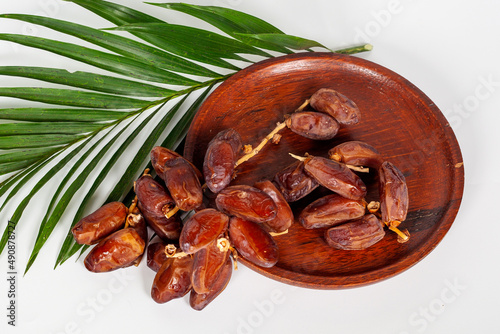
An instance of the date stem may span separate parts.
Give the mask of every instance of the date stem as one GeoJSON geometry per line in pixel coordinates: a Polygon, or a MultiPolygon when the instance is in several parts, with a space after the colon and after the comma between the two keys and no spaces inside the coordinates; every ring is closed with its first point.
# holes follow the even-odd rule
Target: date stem
{"type": "Polygon", "coordinates": [[[285,128],[286,128],[286,122],[279,123],[278,121],[277,125],[274,130],[265,137],[258,146],[254,148],[251,152],[245,155],[238,160],[235,165],[235,168],[241,164],[247,161],[259,153],[264,146],[280,131],[285,128]]]}
{"type": "Polygon", "coordinates": [[[404,232],[398,229],[398,225],[399,226],[401,222],[397,221],[392,221],[388,223],[386,221],[386,224],[391,231],[395,232],[398,236],[398,242],[403,243],[407,242],[408,241],[410,237],[410,233],[406,229],[404,232]]]}
{"type": "Polygon", "coordinates": [[[177,258],[187,256],[189,255],[181,251],[178,251],[177,247],[173,244],[168,244],[167,246],[166,244],[164,251],[165,251],[165,255],[169,258],[177,258]]]}
{"type": "Polygon", "coordinates": [[[310,99],[306,99],[303,104],[296,109],[295,112],[300,112],[302,111],[309,105],[310,99]]]}
{"type": "Polygon", "coordinates": [[[288,234],[289,230],[288,229],[282,232],[269,232],[270,235],[274,237],[277,236],[288,234]]]}

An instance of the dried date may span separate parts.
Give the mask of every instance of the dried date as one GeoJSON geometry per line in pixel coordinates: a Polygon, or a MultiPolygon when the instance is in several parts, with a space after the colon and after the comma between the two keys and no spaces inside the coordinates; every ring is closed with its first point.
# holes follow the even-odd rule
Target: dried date
{"type": "Polygon", "coordinates": [[[319,186],[318,182],[304,172],[304,163],[301,161],[297,161],[277,173],[274,178],[274,182],[279,190],[282,194],[287,202],[294,202],[306,196],[319,186]]]}
{"type": "Polygon", "coordinates": [[[106,204],[87,216],[81,219],[71,230],[76,243],[90,245],[96,243],[122,227],[125,223],[128,211],[127,207],[122,202],[113,202],[106,204]]]}
{"type": "Polygon", "coordinates": [[[307,206],[299,215],[298,219],[302,226],[307,229],[330,227],[335,226],[347,221],[363,217],[365,213],[365,206],[363,201],[348,199],[336,194],[331,194],[318,199],[307,206]]]}
{"type": "Polygon", "coordinates": [[[231,181],[233,177],[235,165],[238,159],[242,145],[241,136],[233,129],[227,129],[218,133],[210,142],[206,151],[203,166],[203,172],[205,180],[207,186],[213,193],[217,193],[226,187],[231,181]]]}
{"type": "Polygon", "coordinates": [[[277,213],[275,218],[268,221],[263,222],[264,225],[267,226],[270,231],[279,233],[286,231],[290,227],[294,220],[294,216],[292,211],[288,203],[285,199],[281,193],[272,182],[268,180],[264,180],[256,183],[254,185],[256,188],[264,192],[271,197],[275,204],[277,213]]]}
{"type": "Polygon", "coordinates": [[[310,97],[310,102],[311,107],[318,111],[326,113],[333,117],[341,124],[349,125],[358,123],[361,118],[361,114],[356,104],[344,95],[335,90],[327,88],[321,88],[310,97]]]}
{"type": "MultiPolygon", "coordinates": [[[[165,163],[169,160],[176,158],[182,158],[182,156],[176,152],[166,148],[159,146],[155,146],[150,153],[150,157],[151,163],[156,173],[160,178],[163,177],[165,163]]],[[[190,164],[199,179],[201,180],[203,179],[203,175],[188,159],[183,159],[190,164]]]]}
{"type": "Polygon", "coordinates": [[[229,241],[224,238],[220,238],[211,242],[208,246],[201,249],[193,255],[193,261],[192,283],[193,289],[196,293],[206,293],[210,291],[221,273],[226,262],[229,257],[229,241]]]}
{"type": "Polygon", "coordinates": [[[294,132],[304,137],[315,140],[328,140],[334,138],[340,127],[339,123],[332,117],[327,114],[318,112],[308,111],[304,112],[297,112],[292,114],[287,118],[286,123],[287,127],[291,129],[294,132]]]}
{"type": "Polygon", "coordinates": [[[184,224],[179,240],[180,247],[182,251],[188,254],[192,254],[205,247],[227,230],[229,220],[228,216],[214,209],[205,209],[196,213],[187,220],[184,224]]]}
{"type": "Polygon", "coordinates": [[[318,183],[332,191],[342,196],[350,199],[359,200],[363,199],[366,195],[367,190],[365,185],[361,179],[345,165],[322,157],[307,157],[304,163],[304,168],[305,172],[315,179],[318,183]]]}
{"type": "Polygon", "coordinates": [[[332,160],[350,165],[364,167],[369,167],[377,169],[380,167],[383,162],[383,160],[379,152],[375,148],[368,144],[364,142],[358,141],[350,141],[341,144],[329,150],[328,154],[330,159],[332,160]]]}
{"type": "Polygon", "coordinates": [[[89,271],[96,272],[107,272],[132,265],[136,259],[140,257],[143,253],[145,248],[145,241],[142,239],[134,228],[129,227],[124,229],[119,230],[102,240],[94,247],[86,257],[84,261],[85,266],[89,271]]]}
{"type": "Polygon", "coordinates": [[[158,303],[165,303],[173,299],[180,298],[187,294],[191,289],[191,278],[193,260],[190,255],[181,257],[171,258],[166,261],[163,264],[156,274],[153,283],[151,291],[151,295],[154,301],[158,303]]]}
{"type": "Polygon", "coordinates": [[[360,250],[368,248],[379,241],[384,237],[385,233],[383,225],[376,216],[372,214],[368,214],[361,218],[360,219],[345,223],[328,229],[325,233],[325,239],[329,245],[335,248],[345,250],[360,250]]]}
{"type": "Polygon", "coordinates": [[[268,268],[273,266],[277,263],[279,255],[278,247],[273,237],[258,224],[238,217],[231,217],[229,225],[229,234],[231,242],[242,257],[254,264],[263,267],[268,268]]]}
{"type": "Polygon", "coordinates": [[[154,271],[157,272],[163,264],[168,259],[165,248],[168,244],[163,241],[159,241],[154,243],[150,244],[147,250],[147,266],[154,271]]]}
{"type": "Polygon", "coordinates": [[[140,177],[135,183],[134,189],[138,199],[138,206],[148,224],[160,238],[167,240],[176,240],[179,236],[181,228],[181,221],[178,214],[175,215],[170,218],[166,218],[165,214],[175,207],[175,202],[169,194],[160,183],[156,182],[151,176],[146,174],[140,177]]]}
{"type": "Polygon", "coordinates": [[[189,301],[191,307],[196,310],[200,311],[206,307],[210,303],[224,290],[229,282],[232,275],[233,267],[232,262],[230,257],[227,257],[226,261],[222,267],[219,275],[209,291],[205,293],[197,293],[193,288],[191,291],[189,301]]]}
{"type": "Polygon", "coordinates": [[[217,196],[216,201],[216,205],[219,210],[229,215],[237,216],[254,222],[261,223],[274,219],[277,214],[277,208],[272,198],[264,192],[254,187],[246,185],[236,185],[232,186],[229,186],[222,190],[217,196]]]}
{"type": "Polygon", "coordinates": [[[203,195],[200,182],[189,162],[181,157],[177,157],[166,161],[163,168],[163,179],[168,190],[178,208],[184,211],[188,211],[196,209],[202,205],[203,201],[203,195]]]}
{"type": "Polygon", "coordinates": [[[390,162],[384,162],[379,170],[379,178],[380,206],[383,223],[400,222],[404,221],[406,218],[409,202],[407,184],[404,176],[400,170],[390,162]]]}

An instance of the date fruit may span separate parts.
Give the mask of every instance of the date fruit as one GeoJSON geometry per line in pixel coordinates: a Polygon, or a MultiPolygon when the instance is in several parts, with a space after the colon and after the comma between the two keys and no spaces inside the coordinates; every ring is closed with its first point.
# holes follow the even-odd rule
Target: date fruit
{"type": "Polygon", "coordinates": [[[319,186],[319,183],[314,179],[305,173],[304,168],[304,163],[301,161],[296,161],[276,174],[274,178],[274,182],[287,202],[294,202],[306,196],[319,186]]]}
{"type": "Polygon", "coordinates": [[[181,222],[179,216],[176,214],[170,218],[166,218],[165,215],[168,211],[175,207],[175,202],[169,194],[160,183],[156,182],[150,175],[142,175],[135,183],[135,192],[138,199],[138,206],[148,224],[160,238],[168,240],[175,240],[179,238],[181,227],[181,222]]]}
{"type": "Polygon", "coordinates": [[[235,165],[238,159],[242,145],[241,136],[233,129],[227,129],[218,133],[210,142],[204,157],[203,170],[205,181],[207,186],[213,193],[217,193],[226,187],[231,181],[233,177],[235,165]]]}
{"type": "Polygon", "coordinates": [[[310,105],[317,111],[326,113],[334,118],[341,124],[349,125],[358,123],[361,118],[361,114],[356,104],[351,100],[337,91],[327,88],[321,88],[310,97],[310,105]]]}
{"type": "Polygon", "coordinates": [[[372,214],[368,214],[361,218],[344,224],[329,228],[325,233],[325,239],[329,245],[335,248],[345,250],[360,250],[368,248],[379,241],[384,237],[385,233],[383,225],[376,216],[372,214]]]}
{"type": "Polygon", "coordinates": [[[157,272],[163,264],[168,258],[165,251],[165,248],[168,244],[163,241],[159,241],[149,245],[147,249],[147,266],[154,271],[157,272]]]}
{"type": "Polygon", "coordinates": [[[325,113],[309,111],[300,112],[292,113],[286,120],[286,125],[294,132],[304,137],[315,140],[328,140],[334,138],[340,127],[339,123],[332,117],[325,113]]]}
{"type": "Polygon", "coordinates": [[[307,206],[300,214],[298,218],[299,221],[304,228],[309,229],[329,227],[335,226],[347,221],[363,217],[365,213],[365,206],[363,201],[348,199],[336,194],[331,194],[318,199],[307,206]]]}
{"type": "Polygon", "coordinates": [[[380,167],[383,162],[383,160],[379,152],[375,148],[368,144],[364,142],[358,141],[350,141],[341,144],[329,150],[328,154],[330,159],[339,162],[350,165],[356,166],[369,167],[377,169],[380,167]]]}
{"type": "Polygon", "coordinates": [[[398,222],[403,222],[406,218],[409,202],[407,185],[404,176],[400,170],[390,162],[384,162],[379,170],[379,177],[380,209],[383,223],[398,222]]]}
{"type": "Polygon", "coordinates": [[[188,254],[192,254],[205,247],[227,230],[229,220],[228,216],[214,209],[206,209],[199,211],[193,215],[184,223],[179,240],[180,247],[182,251],[188,254]]]}
{"type": "Polygon", "coordinates": [[[164,172],[162,177],[169,192],[179,209],[185,211],[190,211],[196,209],[202,205],[203,201],[203,194],[200,182],[189,162],[181,157],[177,157],[166,161],[163,168],[164,172]]]}
{"type": "MultiPolygon", "coordinates": [[[[182,157],[179,153],[166,148],[159,146],[155,146],[150,153],[150,157],[151,163],[157,175],[161,178],[164,172],[164,166],[167,161],[171,159],[182,157]]],[[[196,174],[199,179],[202,180],[203,176],[202,174],[189,160],[185,159],[192,167],[196,174]]]]}
{"type": "Polygon", "coordinates": [[[267,268],[274,266],[277,263],[279,255],[278,247],[272,236],[258,224],[238,217],[231,217],[229,225],[229,235],[232,243],[240,255],[247,260],[256,265],[267,268]]]}
{"type": "Polygon", "coordinates": [[[280,192],[272,182],[268,180],[264,180],[254,184],[255,188],[256,188],[264,192],[271,197],[275,204],[277,209],[277,213],[275,218],[268,221],[262,222],[270,231],[279,233],[286,231],[290,227],[294,220],[294,216],[292,211],[288,203],[280,192]]]}
{"type": "Polygon", "coordinates": [[[219,275],[209,291],[205,293],[197,293],[193,288],[191,291],[189,301],[191,307],[195,310],[200,311],[206,307],[210,303],[224,290],[229,282],[232,275],[233,265],[230,257],[227,257],[226,261],[222,267],[219,275]]]}
{"type": "Polygon", "coordinates": [[[173,299],[180,298],[187,294],[191,289],[191,276],[193,260],[191,256],[187,255],[182,257],[170,258],[166,261],[163,264],[156,274],[153,283],[151,291],[151,295],[154,301],[158,303],[165,303],[173,299]]]}
{"type": "Polygon", "coordinates": [[[119,230],[102,240],[94,247],[86,257],[84,261],[85,267],[92,272],[107,272],[132,265],[136,259],[140,257],[143,253],[145,248],[145,241],[142,239],[134,228],[129,227],[124,229],[119,230]]]}
{"type": "Polygon", "coordinates": [[[127,207],[122,202],[111,202],[104,205],[92,213],[80,220],[71,230],[75,240],[79,244],[83,244],[90,245],[95,243],[119,229],[124,225],[128,211],[127,207]]]}
{"type": "Polygon", "coordinates": [[[193,261],[192,282],[193,290],[197,293],[206,293],[210,291],[221,273],[226,262],[229,257],[229,240],[223,238],[214,240],[206,247],[201,249],[193,255],[193,261]],[[225,242],[227,245],[220,244],[225,242]]]}
{"type": "Polygon", "coordinates": [[[342,196],[350,199],[359,200],[363,199],[366,195],[367,190],[365,185],[361,179],[345,165],[322,157],[315,157],[317,156],[307,158],[304,163],[305,164],[304,168],[305,172],[315,179],[320,184],[330,190],[342,196]]]}
{"type": "Polygon", "coordinates": [[[229,186],[222,190],[217,196],[216,201],[216,205],[219,210],[229,215],[232,215],[249,220],[254,222],[261,223],[268,221],[275,218],[277,214],[277,208],[272,198],[264,192],[254,187],[246,185],[236,185],[232,186],[229,186]]]}

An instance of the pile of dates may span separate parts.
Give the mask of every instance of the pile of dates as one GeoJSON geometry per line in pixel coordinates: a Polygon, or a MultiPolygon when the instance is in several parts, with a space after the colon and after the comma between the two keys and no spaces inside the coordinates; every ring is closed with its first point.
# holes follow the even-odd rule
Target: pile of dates
{"type": "MultiPolygon", "coordinates": [[[[349,141],[332,148],[327,157],[313,156],[298,157],[296,162],[277,173],[272,180],[263,180],[251,185],[231,185],[237,166],[258,153],[269,137],[256,150],[244,145],[238,132],[233,129],[226,129],[216,134],[208,145],[201,171],[178,153],[163,147],[155,147],[151,152],[151,163],[157,176],[155,180],[148,170],[134,183],[135,199],[129,209],[121,202],[108,203],[78,222],[71,230],[78,244],[95,245],[84,260],[85,267],[91,272],[106,272],[138,264],[146,252],[148,267],[156,272],[151,291],[152,300],[162,304],[190,293],[189,301],[192,309],[201,310],[216,298],[227,286],[239,256],[258,266],[270,268],[278,262],[279,252],[275,237],[286,232],[296,220],[306,229],[323,229],[325,243],[335,248],[345,250],[362,250],[380,241],[385,236],[385,227],[399,234],[399,242],[408,241],[409,233],[398,230],[398,225],[405,220],[408,207],[408,193],[404,176],[393,164],[383,159],[376,149],[364,142],[349,141]],[[380,202],[366,202],[367,188],[355,171],[366,171],[366,169],[378,170],[380,202]],[[319,186],[328,189],[331,193],[312,202],[295,217],[289,204],[306,196],[319,186]],[[149,245],[148,229],[152,230],[156,236],[149,245]]],[[[356,124],[362,117],[355,103],[333,89],[323,88],[318,91],[301,107],[286,117],[279,130],[286,128],[302,136],[316,140],[328,140],[335,136],[341,125],[356,124]],[[314,111],[302,111],[309,104],[314,111]]],[[[274,131],[272,142],[279,143],[278,131],[274,131]]]]}

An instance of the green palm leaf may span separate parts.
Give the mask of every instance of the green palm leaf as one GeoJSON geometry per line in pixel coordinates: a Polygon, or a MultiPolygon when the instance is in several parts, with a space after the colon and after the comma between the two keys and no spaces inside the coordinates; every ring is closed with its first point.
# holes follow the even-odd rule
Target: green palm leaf
{"type": "MultiPolygon", "coordinates": [[[[87,42],[86,46],[42,37],[0,33],[0,40],[23,45],[75,60],[75,68],[80,64],[89,65],[107,73],[76,69],[72,71],[57,68],[25,66],[0,66],[0,76],[19,77],[40,83],[48,83],[57,87],[0,87],[0,96],[21,100],[32,101],[41,105],[0,108],[0,175],[10,174],[0,183],[1,213],[28,187],[29,193],[18,202],[10,220],[15,225],[32,221],[23,218],[24,213],[40,190],[47,184],[57,185],[52,193],[43,218],[38,223],[38,233],[25,271],[32,266],[57,225],[66,224],[68,230],[87,213],[91,201],[120,163],[128,166],[107,196],[106,202],[120,200],[127,202],[133,194],[131,190],[133,182],[147,165],[150,150],[155,144],[174,149],[185,135],[195,113],[214,85],[223,81],[240,68],[233,61],[249,64],[248,55],[268,58],[273,56],[270,52],[291,53],[295,50],[309,50],[314,47],[327,48],[315,41],[285,34],[274,26],[254,16],[234,10],[215,6],[200,6],[178,3],[151,4],[159,7],[176,11],[201,19],[229,36],[198,28],[168,23],[161,19],[125,6],[102,0],[73,0],[75,4],[109,21],[114,25],[103,30],[62,20],[33,15],[0,13],[0,19],[13,19],[38,25],[87,42]],[[203,91],[189,106],[187,96],[199,89],[203,91]],[[63,220],[71,207],[77,208],[70,223],[63,220]],[[178,102],[167,111],[165,105],[177,98],[178,102]],[[134,151],[131,144],[139,140],[143,142],[134,151]],[[132,37],[119,34],[118,30],[128,32],[132,37]],[[82,189],[84,184],[90,184],[89,188],[82,189]]],[[[56,261],[57,267],[79,251],[85,251],[87,247],[76,244],[68,231],[56,261]]],[[[370,50],[368,44],[335,51],[341,53],[354,53],[370,50]]],[[[5,228],[0,241],[0,254],[4,248],[12,230],[5,228]]]]}

